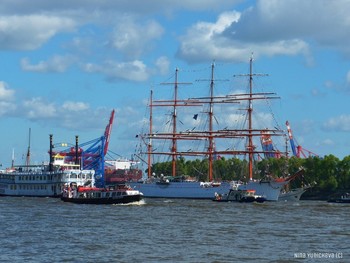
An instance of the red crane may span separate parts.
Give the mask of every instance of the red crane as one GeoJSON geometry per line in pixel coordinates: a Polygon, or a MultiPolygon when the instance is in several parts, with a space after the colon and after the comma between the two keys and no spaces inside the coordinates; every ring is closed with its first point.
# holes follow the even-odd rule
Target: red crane
{"type": "Polygon", "coordinates": [[[106,127],[104,135],[105,136],[104,151],[104,155],[106,155],[106,152],[107,154],[110,138],[113,123],[115,111],[114,108],[111,113],[111,114],[108,125],[106,127]]]}
{"type": "Polygon", "coordinates": [[[305,158],[313,156],[318,156],[318,155],[310,151],[303,148],[302,146],[298,145],[296,147],[290,126],[288,121],[286,121],[287,131],[288,129],[288,134],[291,146],[292,151],[294,156],[298,157],[299,159],[301,156],[301,155],[305,158]]]}

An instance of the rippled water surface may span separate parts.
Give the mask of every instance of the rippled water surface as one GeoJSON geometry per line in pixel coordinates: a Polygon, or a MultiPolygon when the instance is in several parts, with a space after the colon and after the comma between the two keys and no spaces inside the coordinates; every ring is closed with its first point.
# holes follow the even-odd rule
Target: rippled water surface
{"type": "Polygon", "coordinates": [[[262,204],[218,203],[207,200],[184,200],[146,199],[137,204],[121,205],[80,205],[61,202],[59,199],[45,198],[0,197],[0,262],[311,262],[350,262],[350,204],[333,204],[315,201],[302,201],[298,203],[270,202],[262,204]]]}

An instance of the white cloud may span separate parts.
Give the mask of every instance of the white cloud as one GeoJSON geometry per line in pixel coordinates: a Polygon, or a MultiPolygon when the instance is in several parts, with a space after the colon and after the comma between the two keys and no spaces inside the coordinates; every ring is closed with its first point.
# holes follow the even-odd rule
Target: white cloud
{"type": "Polygon", "coordinates": [[[315,144],[318,146],[334,146],[335,144],[335,142],[331,139],[324,139],[324,140],[317,143],[315,144]]]}
{"type": "Polygon", "coordinates": [[[0,116],[3,116],[11,113],[15,111],[17,107],[15,103],[12,101],[14,101],[14,97],[15,91],[11,89],[9,89],[6,83],[2,81],[0,81],[0,116]]]}
{"type": "Polygon", "coordinates": [[[342,115],[328,119],[323,125],[323,128],[326,130],[336,131],[349,132],[350,130],[350,115],[346,115],[344,114],[342,115]]]}
{"type": "MultiPolygon", "coordinates": [[[[157,19],[164,15],[169,19],[173,18],[177,11],[201,12],[207,10],[224,10],[241,1],[239,0],[197,0],[184,2],[180,1],[164,1],[160,0],[135,3],[131,1],[112,1],[102,2],[97,0],[81,1],[59,1],[49,2],[43,1],[25,2],[17,0],[4,0],[0,7],[0,49],[19,50],[37,50],[54,37],[62,35],[69,37],[59,39],[61,47],[71,51],[75,56],[82,55],[81,59],[88,60],[88,55],[94,56],[98,60],[102,61],[112,57],[117,57],[119,61],[125,58],[125,62],[107,63],[103,66],[107,65],[116,68],[120,73],[99,67],[104,63],[95,60],[93,64],[86,64],[85,68],[90,72],[98,72],[105,75],[109,79],[124,79],[140,81],[147,80],[150,73],[156,73],[154,68],[149,70],[142,61],[146,61],[145,56],[158,47],[159,42],[165,33],[162,24],[157,20],[150,18],[150,14],[156,14],[157,19]],[[74,32],[74,36],[61,34],[74,32]],[[112,47],[112,50],[107,50],[106,47],[112,47]]],[[[20,63],[23,70],[34,72],[65,72],[70,65],[78,61],[66,56],[55,56],[49,59],[33,62],[31,58],[23,58],[20,63]]],[[[170,63],[162,57],[156,61],[157,74],[166,74],[170,63]]],[[[154,57],[148,61],[154,61],[154,57]]]]}
{"type": "Polygon", "coordinates": [[[128,62],[124,62],[106,61],[103,65],[99,65],[91,63],[88,63],[83,66],[83,68],[86,72],[93,73],[102,73],[106,75],[108,79],[112,80],[117,79],[132,81],[146,81],[149,77],[149,73],[146,65],[142,61],[138,60],[128,62]]]}
{"type": "Polygon", "coordinates": [[[6,16],[0,16],[0,49],[17,50],[32,50],[38,48],[59,32],[66,32],[74,30],[76,25],[72,19],[61,17],[49,16],[34,14],[35,15],[20,16],[16,15],[6,16]]]}
{"type": "Polygon", "coordinates": [[[199,22],[190,28],[185,36],[181,36],[181,45],[178,54],[189,62],[202,62],[211,59],[235,60],[242,61],[242,55],[245,61],[252,51],[256,56],[295,55],[301,54],[305,57],[307,64],[313,65],[313,58],[309,48],[310,42],[320,47],[333,48],[350,56],[350,47],[340,43],[348,43],[350,39],[348,32],[350,28],[350,20],[347,11],[350,7],[350,2],[345,0],[335,1],[320,0],[316,1],[302,1],[298,0],[282,1],[261,0],[256,2],[255,6],[234,15],[226,16],[230,13],[223,13],[216,22],[212,23],[199,22]],[[222,20],[223,14],[228,19],[222,20]]]}
{"type": "Polygon", "coordinates": [[[169,70],[169,68],[170,62],[168,58],[164,56],[162,56],[157,59],[155,64],[158,69],[158,70],[162,76],[163,75],[168,74],[169,70]]]}
{"type": "Polygon", "coordinates": [[[74,112],[79,111],[83,111],[89,109],[89,105],[87,103],[81,102],[66,101],[62,106],[62,109],[66,111],[70,111],[74,112]]]}
{"type": "Polygon", "coordinates": [[[36,64],[30,64],[30,62],[28,58],[23,58],[21,61],[21,68],[26,71],[39,72],[57,72],[61,73],[66,71],[67,69],[75,60],[72,56],[66,55],[68,56],[62,56],[56,55],[46,61],[40,61],[36,64]]]}
{"type": "Polygon", "coordinates": [[[158,14],[162,12],[167,14],[179,10],[201,11],[208,10],[223,10],[233,5],[241,2],[243,0],[202,0],[180,1],[166,1],[162,0],[142,1],[137,2],[128,0],[109,1],[93,0],[81,0],[69,1],[65,0],[57,1],[52,1],[38,0],[34,1],[12,0],[2,0],[2,4],[0,8],[1,12],[6,14],[16,12],[22,14],[27,14],[39,11],[62,13],[68,13],[76,16],[82,12],[89,14],[91,16],[104,15],[108,11],[113,12],[142,14],[146,15],[153,14],[158,14]]]}
{"type": "Polygon", "coordinates": [[[23,107],[25,110],[26,117],[30,119],[41,119],[52,118],[57,116],[56,106],[52,103],[48,103],[44,101],[40,98],[39,97],[37,98],[33,98],[29,100],[23,102],[23,107]]]}
{"type": "Polygon", "coordinates": [[[325,97],[326,95],[326,93],[321,90],[317,89],[318,88],[313,88],[311,91],[311,95],[314,97],[325,97]]]}
{"type": "Polygon", "coordinates": [[[349,70],[346,76],[346,83],[349,87],[350,85],[350,72],[349,70]]]}
{"type": "Polygon", "coordinates": [[[57,104],[57,109],[59,114],[58,119],[59,117],[59,126],[71,130],[77,130],[98,129],[102,131],[108,121],[109,114],[109,110],[105,109],[92,109],[87,105],[83,103],[79,102],[65,102],[62,106],[57,104]]]}
{"type": "MultiPolygon", "coordinates": [[[[62,104],[46,101],[40,97],[35,97],[18,104],[18,108],[16,109],[17,115],[22,117],[23,115],[27,118],[43,126],[50,126],[54,125],[55,128],[63,128],[71,130],[88,129],[95,129],[99,126],[102,130],[108,121],[110,110],[105,108],[91,109],[87,103],[76,101],[67,101],[62,104]]],[[[2,113],[2,104],[0,101],[0,116],[2,113]]]]}
{"type": "Polygon", "coordinates": [[[332,146],[330,145],[335,145],[334,141],[330,139],[326,139],[322,142],[323,145],[332,146]]]}
{"type": "Polygon", "coordinates": [[[229,43],[227,43],[227,39],[220,36],[224,31],[228,27],[234,22],[238,21],[241,15],[237,12],[226,12],[221,14],[216,23],[200,22],[191,27],[187,32],[186,35],[180,38],[181,43],[178,53],[179,56],[193,62],[204,61],[209,61],[215,59],[223,60],[231,58],[239,55],[239,51],[231,48],[229,43]]]}
{"type": "Polygon", "coordinates": [[[15,92],[14,90],[9,89],[6,83],[2,81],[0,81],[0,101],[3,101],[12,100],[14,96],[15,92]]]}
{"type": "Polygon", "coordinates": [[[16,110],[17,106],[13,103],[12,102],[0,101],[0,116],[3,116],[13,112],[16,110]]]}
{"type": "Polygon", "coordinates": [[[112,36],[111,43],[112,46],[120,51],[129,58],[133,59],[139,57],[144,52],[149,49],[151,44],[153,40],[158,39],[162,36],[164,30],[161,25],[154,21],[141,22],[137,23],[137,22],[130,18],[120,19],[117,23],[112,36]]]}

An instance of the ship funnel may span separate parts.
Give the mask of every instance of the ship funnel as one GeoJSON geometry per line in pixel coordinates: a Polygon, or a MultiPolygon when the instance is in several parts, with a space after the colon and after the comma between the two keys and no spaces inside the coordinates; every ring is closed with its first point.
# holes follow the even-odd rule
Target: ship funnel
{"type": "Polygon", "coordinates": [[[53,136],[51,133],[49,136],[50,140],[50,144],[49,153],[50,157],[49,166],[49,171],[53,171],[53,136]]]}

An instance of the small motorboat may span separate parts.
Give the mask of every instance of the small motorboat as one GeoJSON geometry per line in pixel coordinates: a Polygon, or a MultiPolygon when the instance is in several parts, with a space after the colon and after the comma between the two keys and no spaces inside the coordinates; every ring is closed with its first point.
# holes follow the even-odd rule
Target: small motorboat
{"type": "Polygon", "coordinates": [[[255,190],[238,190],[230,189],[228,193],[226,194],[221,194],[215,193],[215,197],[212,201],[223,202],[255,202],[262,203],[266,201],[267,200],[265,196],[255,194],[255,190]]]}
{"type": "Polygon", "coordinates": [[[332,198],[328,200],[328,202],[333,203],[350,203],[350,194],[348,193],[343,194],[340,198],[332,198]]]}
{"type": "Polygon", "coordinates": [[[129,186],[124,184],[120,185],[106,187],[104,188],[78,186],[77,188],[75,184],[71,184],[64,188],[62,193],[61,200],[65,202],[68,202],[80,204],[123,204],[135,202],[139,201],[143,198],[143,194],[137,190],[133,189],[129,186]]]}

